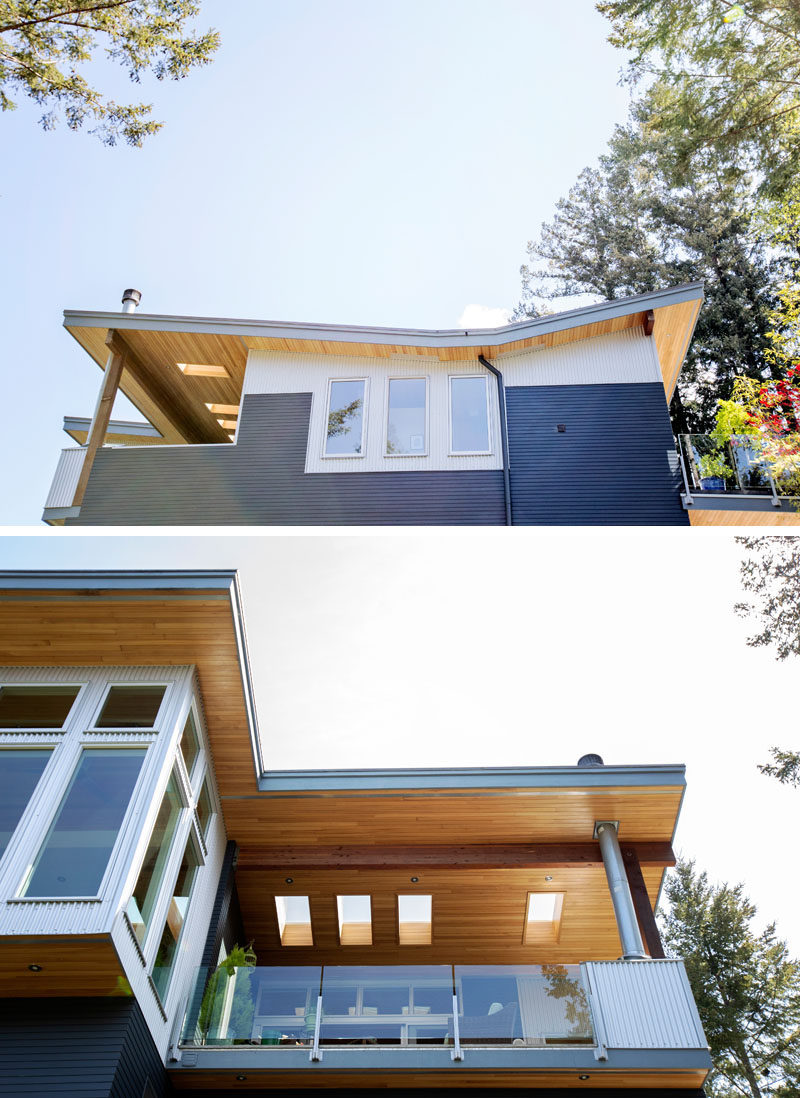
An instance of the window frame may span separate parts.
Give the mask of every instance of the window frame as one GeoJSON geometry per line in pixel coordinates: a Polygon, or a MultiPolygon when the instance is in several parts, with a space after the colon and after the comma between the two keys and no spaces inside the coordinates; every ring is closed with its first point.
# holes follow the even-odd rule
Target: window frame
{"type": "Polygon", "coordinates": [[[19,735],[32,734],[37,735],[46,734],[59,735],[67,731],[67,727],[77,711],[77,707],[83,700],[88,684],[87,680],[80,682],[71,680],[64,682],[46,682],[4,681],[0,682],[0,689],[18,687],[39,689],[37,688],[63,687],[67,688],[78,687],[78,692],[73,700],[68,712],[60,727],[31,726],[27,727],[17,726],[0,728],[0,735],[19,735]]]}
{"type": "Polygon", "coordinates": [[[325,405],[323,414],[321,460],[357,460],[365,458],[367,449],[369,393],[369,376],[363,376],[329,377],[327,380],[325,405]],[[341,382],[361,382],[364,387],[362,419],[361,453],[331,454],[327,453],[328,431],[328,425],[330,414],[330,404],[333,384],[341,382]]]}
{"type": "Polygon", "coordinates": [[[5,742],[0,743],[0,760],[4,752],[15,751],[30,751],[47,752],[49,756],[14,827],[10,833],[8,843],[0,855],[0,867],[15,851],[14,838],[28,815],[33,809],[32,807],[42,784],[48,777],[48,771],[52,769],[53,761],[61,741],[51,742],[52,743],[36,742],[23,743],[5,742]]]}
{"type": "Polygon", "coordinates": [[[171,681],[157,680],[108,681],[105,685],[101,696],[92,713],[92,720],[86,727],[86,732],[98,735],[104,735],[125,734],[133,736],[140,734],[153,734],[162,726],[165,709],[170,699],[171,687],[175,684],[171,681]],[[150,726],[115,726],[99,727],[96,722],[101,716],[111,690],[116,687],[159,687],[165,687],[154,721],[150,726]]]}
{"type": "Polygon", "coordinates": [[[181,963],[181,945],[194,910],[192,904],[197,886],[206,863],[205,851],[192,824],[190,806],[184,805],[173,839],[167,863],[170,872],[165,874],[160,887],[157,902],[153,909],[154,917],[147,933],[143,954],[146,959],[147,972],[154,992],[165,1010],[169,995],[174,985],[173,978],[181,963]],[[185,916],[182,921],[178,937],[175,941],[175,951],[168,981],[163,993],[159,991],[155,982],[154,974],[159,948],[169,919],[169,907],[174,897],[174,893],[183,860],[191,845],[196,862],[196,868],[187,899],[185,916]],[[188,817],[189,827],[183,826],[188,817]],[[164,886],[168,879],[169,887],[164,886]],[[180,836],[182,841],[177,841],[180,836]]]}
{"type": "Polygon", "coordinates": [[[523,926],[522,941],[523,946],[537,946],[557,944],[559,940],[566,896],[564,890],[554,890],[541,889],[527,891],[523,926]],[[529,920],[529,915],[532,903],[532,897],[542,895],[555,896],[553,920],[529,920]]]}
{"type": "Polygon", "coordinates": [[[430,454],[430,375],[424,374],[405,375],[401,374],[388,374],[386,377],[384,411],[383,436],[383,457],[387,459],[411,459],[428,458],[430,454]],[[424,416],[425,432],[423,449],[419,452],[393,453],[388,452],[389,437],[390,395],[392,381],[415,381],[423,380],[425,384],[425,399],[424,416]]]}
{"type": "Polygon", "coordinates": [[[32,903],[52,903],[101,902],[105,895],[109,880],[115,870],[121,844],[125,841],[129,824],[143,783],[146,778],[148,755],[151,744],[139,742],[114,743],[88,743],[81,741],[76,746],[67,774],[67,782],[60,787],[60,794],[47,816],[30,861],[16,887],[13,897],[13,902],[32,903]],[[55,896],[50,895],[30,896],[25,892],[32,881],[41,855],[52,833],[53,828],[70,793],[85,755],[94,751],[116,751],[139,750],[143,752],[140,768],[118,827],[116,836],[108,856],[105,868],[94,894],[55,896]]]}
{"type": "Polygon", "coordinates": [[[484,456],[492,456],[494,452],[494,443],[492,425],[492,409],[488,377],[484,375],[475,373],[461,373],[459,374],[448,374],[448,456],[453,457],[484,456]],[[453,430],[453,394],[452,381],[463,379],[477,379],[483,381],[485,395],[488,450],[458,450],[454,449],[453,430]]]}

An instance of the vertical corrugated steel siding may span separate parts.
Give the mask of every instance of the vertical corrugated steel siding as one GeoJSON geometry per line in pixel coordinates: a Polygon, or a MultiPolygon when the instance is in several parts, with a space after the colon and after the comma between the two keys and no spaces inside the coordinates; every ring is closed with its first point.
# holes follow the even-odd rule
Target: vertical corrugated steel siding
{"type": "Polygon", "coordinates": [[[583,966],[589,978],[602,1014],[608,1047],[614,1049],[706,1049],[707,1045],[683,963],[677,960],[664,961],[592,962],[583,966]]]}
{"type": "Polygon", "coordinates": [[[62,449],[46,502],[44,508],[56,508],[71,507],[86,452],[85,447],[62,449]]]}
{"type": "Polygon", "coordinates": [[[247,396],[236,446],[151,447],[140,449],[104,449],[98,452],[78,520],[67,520],[82,525],[146,524],[417,525],[503,524],[502,471],[304,474],[311,393],[247,396]]]}
{"type": "Polygon", "coordinates": [[[678,474],[670,456],[674,454],[674,444],[662,384],[624,383],[603,385],[527,386],[507,389],[507,399],[514,524],[531,525],[688,525],[688,519],[680,504],[678,474]],[[558,433],[557,424],[565,424],[566,433],[558,433]]]}
{"type": "Polygon", "coordinates": [[[494,364],[503,371],[508,386],[602,384],[625,383],[657,383],[663,387],[658,357],[653,337],[645,337],[640,327],[553,347],[536,347],[493,357],[494,364]]]}
{"type": "Polygon", "coordinates": [[[159,1098],[170,1092],[168,1081],[137,1004],[130,999],[8,999],[0,1002],[0,1095],[9,1098],[141,1098],[147,1078],[159,1098]]]}

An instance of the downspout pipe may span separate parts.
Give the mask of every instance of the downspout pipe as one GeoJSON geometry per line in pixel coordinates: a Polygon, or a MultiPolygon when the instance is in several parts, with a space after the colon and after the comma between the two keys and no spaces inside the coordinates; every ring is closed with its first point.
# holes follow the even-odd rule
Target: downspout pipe
{"type": "Polygon", "coordinates": [[[505,515],[505,525],[512,526],[512,508],[510,478],[510,466],[506,414],[504,381],[502,373],[491,363],[487,359],[483,354],[478,354],[478,361],[496,377],[497,386],[503,466],[505,515]]]}

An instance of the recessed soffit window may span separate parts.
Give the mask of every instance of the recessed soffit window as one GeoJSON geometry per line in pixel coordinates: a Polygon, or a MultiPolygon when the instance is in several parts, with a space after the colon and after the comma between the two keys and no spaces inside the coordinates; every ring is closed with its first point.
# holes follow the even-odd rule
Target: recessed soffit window
{"type": "Polygon", "coordinates": [[[95,724],[95,728],[150,728],[154,727],[167,685],[112,685],[109,690],[95,724]]]}
{"type": "Polygon", "coordinates": [[[275,901],[281,944],[283,946],[308,946],[313,945],[309,900],[308,896],[276,896],[275,901]]]}
{"type": "Polygon", "coordinates": [[[432,940],[432,895],[412,894],[413,895],[398,895],[398,928],[400,945],[430,945],[432,940]]]}
{"type": "Polygon", "coordinates": [[[337,895],[337,908],[339,931],[339,938],[341,946],[354,945],[372,945],[371,901],[369,895],[337,895]]]}
{"type": "Polygon", "coordinates": [[[25,686],[10,685],[0,688],[0,729],[61,729],[64,725],[80,690],[79,685],[25,686]]]}
{"type": "Polygon", "coordinates": [[[524,944],[532,944],[557,941],[560,928],[564,898],[564,893],[550,892],[535,893],[528,893],[525,926],[523,940],[524,944]]]}

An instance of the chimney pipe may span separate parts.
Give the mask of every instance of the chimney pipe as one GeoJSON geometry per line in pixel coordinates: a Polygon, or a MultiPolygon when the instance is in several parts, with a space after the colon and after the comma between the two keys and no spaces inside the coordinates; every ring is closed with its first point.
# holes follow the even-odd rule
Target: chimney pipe
{"type": "Polygon", "coordinates": [[[603,758],[598,754],[590,753],[582,756],[578,761],[577,766],[582,768],[595,767],[599,767],[604,765],[603,758]]]}
{"type": "Polygon", "coordinates": [[[142,295],[140,291],[130,288],[123,290],[122,303],[122,313],[133,313],[140,302],[142,295]]]}

